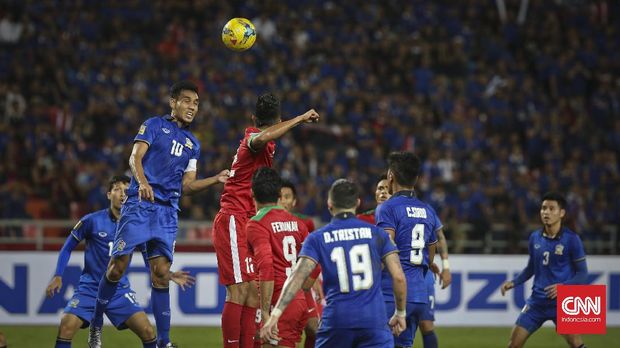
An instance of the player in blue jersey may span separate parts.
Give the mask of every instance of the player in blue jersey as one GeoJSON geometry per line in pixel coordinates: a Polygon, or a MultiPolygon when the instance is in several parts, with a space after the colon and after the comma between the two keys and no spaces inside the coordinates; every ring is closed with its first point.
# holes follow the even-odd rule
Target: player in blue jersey
{"type": "MultiPolygon", "coordinates": [[[[86,244],[84,259],[84,266],[79,285],[72,298],[68,303],[61,321],[55,347],[70,347],[72,338],[79,329],[87,327],[94,312],[96,295],[99,282],[105,271],[110,258],[118,220],[120,215],[121,203],[126,197],[125,192],[130,180],[127,176],[122,175],[113,177],[109,182],[107,196],[110,201],[110,207],[84,216],[72,230],[60,252],[55,273],[46,291],[48,296],[52,297],[62,289],[62,275],[70,258],[71,253],[83,239],[86,244]]],[[[127,277],[123,277],[118,284],[119,289],[111,300],[105,313],[113,324],[119,329],[129,328],[141,338],[145,347],[155,347],[155,333],[146,315],[135,299],[135,293],[130,287],[127,277]]],[[[171,275],[171,279],[183,287],[193,283],[193,277],[188,276],[186,272],[176,272],[171,275]]]]}
{"type": "Polygon", "coordinates": [[[332,222],[310,234],[304,243],[294,271],[287,280],[277,303],[261,330],[261,337],[265,340],[279,340],[277,326],[278,319],[301,287],[308,289],[315,280],[308,277],[319,263],[323,274],[323,285],[327,303],[324,308],[320,327],[317,333],[316,347],[389,347],[393,345],[393,333],[399,335],[405,327],[405,316],[406,284],[395,246],[384,230],[355,218],[355,212],[360,202],[356,185],[346,179],[338,179],[331,187],[328,196],[328,207],[333,217],[332,222]],[[382,261],[392,278],[397,310],[388,322],[380,289],[382,261]]]}
{"type": "MultiPolygon", "coordinates": [[[[565,214],[566,200],[560,193],[551,192],[544,195],[542,199],[540,214],[543,227],[531,233],[528,246],[529,258],[527,265],[515,279],[505,282],[501,288],[502,295],[512,288],[525,282],[534,275],[534,280],[532,292],[520,314],[513,329],[508,347],[522,347],[531,334],[535,332],[545,321],[552,320],[556,324],[556,309],[557,285],[585,284],[587,277],[587,268],[586,257],[582,242],[578,234],[561,225],[565,214]]],[[[580,335],[563,335],[570,348],[585,347],[580,335]]]]}
{"type": "Polygon", "coordinates": [[[127,194],[127,199],[123,206],[113,247],[112,256],[106,274],[102,278],[98,290],[96,308],[90,325],[89,340],[90,347],[100,347],[103,314],[121,279],[130,261],[130,255],[137,246],[146,243],[152,283],[151,302],[157,326],[158,346],[165,347],[169,344],[170,316],[170,303],[167,279],[172,261],[178,221],[178,203],[181,193],[188,194],[201,191],[214,184],[225,182],[228,176],[228,169],[215,176],[198,180],[196,174],[197,163],[200,153],[200,144],[188,128],[198,112],[199,100],[197,87],[191,82],[185,81],[176,83],[171,87],[169,103],[171,110],[170,115],[150,118],[141,126],[135,139],[129,162],[133,175],[127,194]]]}
{"type": "MultiPolygon", "coordinates": [[[[424,279],[434,258],[437,240],[436,233],[442,229],[442,225],[432,207],[418,199],[415,194],[414,187],[420,171],[420,159],[411,152],[392,152],[388,158],[388,171],[387,176],[390,198],[377,207],[375,216],[377,226],[385,229],[395,242],[399,252],[400,261],[407,280],[407,330],[401,335],[395,339],[395,347],[411,347],[417,327],[425,312],[429,299],[428,290],[424,279]]],[[[382,288],[388,313],[393,309],[394,303],[389,275],[384,272],[382,288]]],[[[433,334],[423,335],[425,347],[437,347],[437,337],[433,334]]]]}

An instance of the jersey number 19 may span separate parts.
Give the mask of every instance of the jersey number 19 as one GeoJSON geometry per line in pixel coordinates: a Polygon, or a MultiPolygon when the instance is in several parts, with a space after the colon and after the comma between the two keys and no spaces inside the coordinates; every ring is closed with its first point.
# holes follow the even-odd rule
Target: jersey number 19
{"type": "MultiPolygon", "coordinates": [[[[351,273],[353,274],[352,279],[352,286],[354,291],[368,289],[372,286],[373,282],[372,266],[371,261],[370,252],[368,244],[360,244],[352,247],[348,253],[351,273]]],[[[344,248],[340,246],[333,249],[330,256],[332,261],[336,263],[339,282],[340,292],[344,293],[348,293],[350,289],[347,261],[344,248]]]]}

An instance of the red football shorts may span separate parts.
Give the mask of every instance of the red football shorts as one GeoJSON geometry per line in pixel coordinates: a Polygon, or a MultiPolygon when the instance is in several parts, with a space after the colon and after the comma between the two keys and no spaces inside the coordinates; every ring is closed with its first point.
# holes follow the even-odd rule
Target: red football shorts
{"type": "Polygon", "coordinates": [[[213,223],[213,242],[216,253],[220,284],[228,285],[251,281],[255,278],[251,256],[248,251],[248,246],[245,229],[248,218],[242,215],[234,215],[218,212],[213,223]]]}
{"type": "Polygon", "coordinates": [[[308,320],[307,312],[308,312],[307,302],[304,296],[298,296],[291,301],[291,302],[283,313],[278,322],[278,334],[282,338],[277,345],[287,347],[296,347],[296,344],[301,341],[301,336],[308,320]]]}
{"type": "Polygon", "coordinates": [[[317,304],[314,298],[312,289],[311,291],[305,291],[304,293],[307,305],[307,315],[306,315],[308,319],[313,318],[317,318],[319,320],[320,316],[317,310],[317,304]]]}

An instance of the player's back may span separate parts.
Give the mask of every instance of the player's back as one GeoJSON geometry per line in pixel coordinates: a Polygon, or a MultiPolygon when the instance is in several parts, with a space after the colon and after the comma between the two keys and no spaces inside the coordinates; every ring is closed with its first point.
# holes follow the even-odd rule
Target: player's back
{"type": "MultiPolygon", "coordinates": [[[[117,222],[109,209],[103,209],[84,216],[76,225],[71,232],[72,236],[79,241],[84,240],[86,245],[84,256],[84,266],[80,280],[81,283],[97,287],[107,268],[111,256],[117,224],[117,222]]],[[[123,276],[119,284],[122,287],[130,286],[127,277],[123,276]]]]}
{"type": "Polygon", "coordinates": [[[335,328],[387,328],[384,300],[381,294],[381,270],[382,258],[396,250],[394,245],[385,231],[355,218],[353,213],[338,214],[329,224],[309,235],[302,249],[301,255],[311,258],[320,264],[323,274],[323,286],[327,304],[324,309],[321,326],[328,329],[335,328]]]}
{"type": "MultiPolygon", "coordinates": [[[[140,128],[134,140],[147,143],[149,147],[142,161],[145,176],[154,193],[157,202],[169,204],[178,209],[178,201],[181,195],[183,175],[192,161],[195,168],[200,151],[200,144],[188,128],[181,128],[167,116],[162,117],[153,117],[146,120],[140,128]]],[[[128,202],[134,202],[138,200],[138,191],[139,185],[133,176],[127,190],[128,202]]]]}
{"type": "MultiPolygon", "coordinates": [[[[308,235],[308,231],[305,225],[296,217],[280,206],[270,206],[260,209],[256,214],[248,223],[246,227],[248,238],[252,246],[258,233],[263,233],[268,236],[270,245],[270,250],[273,262],[274,292],[272,297],[275,303],[283,287],[284,283],[294,268],[304,240],[308,235]]],[[[260,260],[256,260],[258,250],[253,250],[257,267],[261,267],[260,260]]]]}
{"type": "MultiPolygon", "coordinates": [[[[437,242],[436,231],[442,227],[441,223],[432,207],[416,197],[413,191],[402,191],[395,194],[382,204],[378,206],[375,218],[379,227],[393,229],[395,233],[394,240],[399,251],[399,256],[407,281],[408,293],[407,300],[411,302],[428,303],[428,295],[424,277],[429,270],[429,257],[428,246],[437,242]]],[[[388,274],[384,271],[383,292],[387,300],[393,299],[392,284],[388,274]]]]}
{"type": "Polygon", "coordinates": [[[255,151],[248,146],[250,139],[257,135],[261,132],[260,129],[253,127],[246,128],[244,137],[241,141],[233,160],[228,180],[224,185],[224,189],[220,201],[220,210],[225,213],[230,214],[244,214],[248,217],[253,216],[256,211],[251,192],[251,182],[252,176],[257,169],[261,167],[272,167],[275,151],[275,142],[270,142],[262,149],[255,151]]]}

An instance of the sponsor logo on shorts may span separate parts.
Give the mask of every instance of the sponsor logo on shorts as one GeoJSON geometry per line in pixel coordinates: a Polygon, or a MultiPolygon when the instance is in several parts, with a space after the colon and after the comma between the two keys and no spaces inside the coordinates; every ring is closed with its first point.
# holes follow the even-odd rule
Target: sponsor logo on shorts
{"type": "Polygon", "coordinates": [[[123,250],[124,250],[125,246],[126,246],[126,242],[125,241],[121,239],[117,244],[117,248],[116,248],[119,252],[123,250]]]}
{"type": "Polygon", "coordinates": [[[72,308],[77,308],[78,305],[80,301],[78,301],[80,300],[79,299],[75,299],[75,298],[70,301],[69,306],[72,308]]]}

